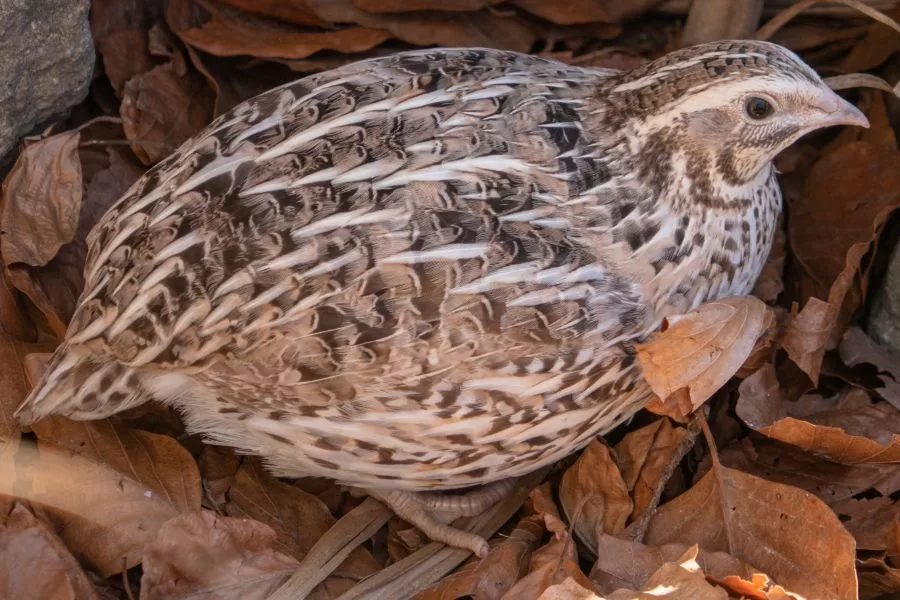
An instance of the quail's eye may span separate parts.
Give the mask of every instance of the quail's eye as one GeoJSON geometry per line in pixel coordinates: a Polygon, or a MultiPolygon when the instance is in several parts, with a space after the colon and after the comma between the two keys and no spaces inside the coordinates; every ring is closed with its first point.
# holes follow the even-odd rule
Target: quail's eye
{"type": "Polygon", "coordinates": [[[751,97],[746,100],[745,107],[746,114],[752,119],[757,120],[761,120],[771,115],[774,111],[774,109],[770,102],[760,97],[751,97]]]}

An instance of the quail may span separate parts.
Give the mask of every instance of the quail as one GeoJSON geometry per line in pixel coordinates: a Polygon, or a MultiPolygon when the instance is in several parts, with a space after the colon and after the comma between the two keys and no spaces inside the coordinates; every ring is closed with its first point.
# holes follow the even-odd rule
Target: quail
{"type": "Polygon", "coordinates": [[[283,85],[238,105],[147,172],[99,222],[88,239],[85,286],[64,340],[19,412],[26,422],[57,413],[75,419],[100,419],[152,399],[180,409],[190,430],[260,457],[281,477],[320,476],[370,492],[433,539],[485,554],[486,541],[443,523],[442,513],[473,514],[503,496],[512,479],[567,456],[634,414],[650,397],[634,349],[670,315],[684,313],[713,298],[749,293],[770,251],[782,199],[772,158],[802,135],[831,125],[869,125],[862,112],[830,90],[815,72],[785,47],[761,41],[723,41],[676,51],[630,71],[575,67],[534,55],[488,49],[426,49],[358,62],[283,85]],[[442,492],[477,487],[467,495],[447,496],[442,492]]]}

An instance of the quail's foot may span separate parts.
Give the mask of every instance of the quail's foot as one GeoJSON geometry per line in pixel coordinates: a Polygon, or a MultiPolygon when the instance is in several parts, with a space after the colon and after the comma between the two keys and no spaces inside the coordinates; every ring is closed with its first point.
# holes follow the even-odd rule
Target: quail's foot
{"type": "Polygon", "coordinates": [[[513,486],[515,479],[509,479],[490,484],[482,488],[466,493],[452,495],[426,492],[419,493],[396,490],[365,490],[368,494],[376,498],[388,506],[397,516],[418,528],[431,540],[471,551],[480,558],[484,558],[489,552],[489,545],[484,538],[475,534],[452,527],[441,521],[451,521],[459,517],[476,516],[501,500],[513,486]]]}
{"type": "Polygon", "coordinates": [[[484,486],[478,489],[467,492],[453,493],[448,494],[433,492],[422,492],[413,494],[415,500],[429,511],[433,511],[450,514],[454,517],[466,517],[478,515],[502,500],[507,493],[513,489],[516,479],[505,479],[484,486]]]}

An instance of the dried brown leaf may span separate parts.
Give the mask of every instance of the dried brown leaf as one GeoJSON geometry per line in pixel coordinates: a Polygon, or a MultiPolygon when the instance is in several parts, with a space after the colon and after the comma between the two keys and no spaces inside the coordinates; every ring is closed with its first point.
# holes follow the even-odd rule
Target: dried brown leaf
{"type": "Polygon", "coordinates": [[[543,19],[559,25],[567,25],[589,23],[612,23],[616,22],[604,6],[610,2],[599,2],[595,0],[575,0],[567,2],[546,2],[542,0],[514,0],[513,4],[518,7],[543,19]]]}
{"type": "Polygon", "coordinates": [[[130,428],[112,419],[93,421],[74,421],[58,416],[51,416],[30,425],[39,440],[39,450],[50,444],[91,461],[104,464],[145,487],[180,512],[200,509],[201,491],[199,471],[194,459],[184,447],[171,437],[130,428]]]}
{"type": "Polygon", "coordinates": [[[900,462],[900,411],[886,403],[873,404],[863,391],[852,389],[842,395],[829,399],[816,395],[805,395],[799,402],[786,403],[778,388],[773,369],[768,366],[741,384],[736,411],[741,418],[752,428],[767,436],[799,447],[843,464],[900,462]]]}
{"type": "Polygon", "coordinates": [[[527,52],[539,37],[534,24],[516,15],[502,15],[487,10],[459,13],[435,11],[391,14],[375,14],[360,10],[354,6],[352,0],[307,0],[307,4],[324,20],[334,23],[354,23],[365,27],[388,30],[396,39],[418,46],[434,45],[451,47],[474,46],[505,49],[527,52]]]}
{"type": "Polygon", "coordinates": [[[699,550],[697,546],[693,546],[675,561],[665,563],[648,579],[643,589],[648,593],[644,594],[626,589],[618,590],[608,595],[606,600],[635,600],[635,598],[647,597],[651,598],[662,597],[672,600],[728,600],[728,594],[725,590],[709,583],[696,560],[699,550]]]}
{"type": "MultiPolygon", "coordinates": [[[[43,314],[51,331],[59,338],[63,337],[83,286],[83,270],[86,251],[86,238],[89,231],[107,210],[143,171],[130,161],[133,157],[128,149],[115,144],[123,137],[120,124],[108,118],[98,118],[79,127],[80,143],[74,158],[80,178],[77,185],[79,201],[66,208],[74,212],[64,215],[75,227],[73,234],[54,247],[53,253],[45,264],[38,266],[17,263],[10,265],[6,274],[8,281],[25,294],[43,314]]],[[[23,173],[16,187],[27,189],[36,189],[63,185],[52,183],[69,176],[59,171],[50,171],[30,170],[23,173]]],[[[32,214],[51,212],[58,210],[54,205],[59,199],[52,195],[38,195],[20,199],[28,204],[27,219],[32,214]]]]}
{"type": "Polygon", "coordinates": [[[231,487],[241,463],[240,457],[229,447],[204,445],[198,462],[206,499],[217,509],[223,508],[227,501],[226,494],[231,487]]]}
{"type": "MultiPolygon", "coordinates": [[[[644,589],[652,576],[664,563],[676,561],[690,549],[689,544],[675,543],[658,546],[649,546],[611,536],[605,535],[599,539],[598,556],[589,576],[601,593],[609,593],[620,588],[644,589]]],[[[754,572],[752,568],[727,553],[699,550],[695,560],[710,577],[724,577],[729,575],[752,576],[754,572]]]]}
{"type": "Polygon", "coordinates": [[[650,342],[638,346],[638,359],[643,369],[645,379],[658,397],[666,399],[681,388],[688,388],[692,405],[695,409],[722,387],[739,369],[752,352],[757,341],[766,329],[767,314],[772,310],[758,299],[751,297],[730,297],[701,305],[697,310],[670,321],[670,327],[652,338],[650,342]]]}
{"type": "Polygon", "coordinates": [[[207,511],[182,514],[161,525],[152,542],[147,545],[144,555],[141,600],[214,600],[264,600],[288,578],[299,565],[296,560],[273,549],[276,533],[266,525],[249,519],[219,517],[207,511]]]}
{"type": "Polygon", "coordinates": [[[31,386],[26,375],[24,361],[27,354],[51,349],[48,345],[22,342],[13,338],[0,327],[0,389],[4,390],[0,398],[0,445],[5,440],[10,440],[22,429],[18,419],[14,414],[18,407],[30,391],[31,386]]]}
{"type": "Polygon", "coordinates": [[[837,321],[837,310],[826,302],[812,296],[807,302],[801,311],[790,318],[787,324],[782,344],[788,355],[809,377],[812,384],[817,385],[824,355],[829,343],[830,338],[837,321]]]}
{"type": "Polygon", "coordinates": [[[784,405],[784,396],[777,378],[775,367],[771,364],[766,364],[758,371],[741,382],[739,389],[739,401],[736,407],[737,414],[748,426],[758,431],[777,421],[786,417],[786,411],[784,405]]]}
{"type": "Polygon", "coordinates": [[[10,335],[18,339],[32,341],[36,339],[38,335],[37,329],[32,321],[26,314],[18,299],[13,287],[7,276],[6,270],[0,263],[0,328],[10,335]]]}
{"type": "Polygon", "coordinates": [[[734,376],[743,379],[754,373],[766,364],[770,363],[774,360],[776,351],[781,344],[784,336],[786,310],[777,306],[767,313],[765,323],[765,330],[759,338],[750,354],[734,376]]]}
{"type": "Polygon", "coordinates": [[[580,586],[589,590],[593,589],[593,584],[579,569],[574,543],[564,534],[560,537],[555,537],[547,544],[536,550],[532,556],[528,570],[528,574],[516,582],[506,593],[502,598],[506,600],[532,600],[540,598],[547,588],[571,578],[580,586]]]}
{"type": "Polygon", "coordinates": [[[38,598],[51,600],[99,600],[99,595],[78,563],[48,524],[37,517],[21,504],[16,503],[4,524],[0,526],[0,597],[10,599],[38,598]]]}
{"type": "Polygon", "coordinates": [[[883,385],[874,389],[881,397],[900,410],[900,359],[896,356],[877,344],[858,327],[852,327],[846,331],[839,347],[839,351],[841,358],[846,365],[852,367],[862,364],[870,364],[878,369],[877,377],[883,385]]]}
{"type": "Polygon", "coordinates": [[[291,23],[299,25],[319,27],[326,27],[330,24],[319,18],[304,0],[292,0],[288,2],[281,0],[214,0],[218,4],[226,5],[248,13],[272,17],[291,23]]]}
{"type": "Polygon", "coordinates": [[[656,489],[681,441],[687,433],[687,429],[673,427],[667,419],[659,419],[649,425],[627,434],[615,448],[616,462],[628,489],[632,494],[634,505],[631,515],[632,519],[638,517],[650,504],[656,489]]]}
{"type": "Polygon", "coordinates": [[[603,600],[592,591],[578,584],[575,579],[570,577],[565,579],[563,582],[549,587],[541,594],[538,600],[603,600]]]}
{"type": "Polygon", "coordinates": [[[624,530],[628,517],[632,514],[633,504],[626,485],[609,448],[598,439],[594,439],[585,449],[574,464],[563,475],[559,489],[559,495],[561,506],[573,524],[574,530],[581,540],[592,550],[596,549],[598,536],[602,533],[616,535],[624,530]]]}
{"type": "Polygon", "coordinates": [[[303,59],[322,50],[333,50],[346,53],[362,52],[370,49],[390,38],[391,34],[383,29],[355,26],[327,31],[301,31],[269,21],[263,22],[236,15],[218,14],[200,27],[179,31],[178,35],[186,43],[217,56],[227,56],[246,55],[265,58],[303,59]]]}
{"type": "Polygon", "coordinates": [[[415,12],[427,10],[450,11],[460,11],[465,12],[478,10],[502,3],[505,0],[353,0],[353,5],[364,11],[374,13],[396,13],[415,12]]]}
{"type": "MultiPolygon", "coordinates": [[[[843,58],[838,68],[842,72],[852,72],[867,71],[879,66],[900,49],[900,37],[894,29],[883,23],[874,22],[869,24],[867,31],[864,37],[854,45],[848,55],[843,58]]],[[[896,21],[900,21],[900,7],[896,7],[886,13],[889,17],[896,21]]]]}
{"type": "Polygon", "coordinates": [[[858,550],[877,551],[886,551],[890,549],[895,528],[900,526],[900,504],[886,497],[875,497],[877,498],[849,499],[832,505],[833,510],[839,515],[845,528],[854,536],[858,550]]]}
{"type": "Polygon", "coordinates": [[[11,496],[42,506],[56,526],[68,548],[84,563],[106,577],[140,562],[143,548],[163,522],[177,515],[179,510],[159,494],[104,464],[94,462],[49,444],[34,445],[26,442],[9,442],[0,447],[0,494],[11,496]]]}
{"type": "Polygon", "coordinates": [[[862,298],[862,291],[855,279],[862,258],[873,241],[877,240],[881,227],[893,210],[900,206],[900,152],[885,149],[869,142],[860,141],[846,144],[818,160],[809,173],[801,198],[792,204],[788,232],[790,244],[808,282],[805,297],[812,296],[827,300],[837,315],[835,329],[838,336],[862,298]]]}
{"type": "Polygon", "coordinates": [[[151,165],[173,152],[177,147],[204,127],[211,120],[214,100],[212,92],[200,76],[193,73],[179,74],[173,61],[131,78],[125,86],[121,107],[121,114],[126,135],[131,142],[133,151],[144,164],[151,165]]]}
{"type": "Polygon", "coordinates": [[[858,561],[860,600],[882,600],[894,597],[900,590],[900,568],[887,563],[885,557],[875,556],[858,561]]]}
{"type": "Polygon", "coordinates": [[[845,530],[830,508],[814,496],[796,488],[768,481],[724,467],[712,470],[687,492],[662,506],[650,523],[645,542],[652,545],[675,543],[697,544],[706,551],[725,552],[770,575],[780,584],[801,595],[822,600],[853,598],[856,592],[855,546],[852,536],[845,530]]]}
{"type": "MultiPolygon", "coordinates": [[[[272,546],[275,550],[301,560],[312,547],[336,521],[322,501],[298,488],[279,481],[264,471],[257,461],[246,460],[238,471],[230,489],[226,512],[229,516],[251,518],[267,525],[275,531],[276,537],[272,546]]],[[[320,595],[330,597],[340,595],[361,579],[379,570],[379,566],[364,548],[356,548],[338,568],[335,574],[321,584],[313,596],[320,595]]]]}
{"type": "MultiPolygon", "coordinates": [[[[900,490],[900,466],[895,464],[873,463],[860,463],[853,465],[843,465],[812,454],[795,446],[758,435],[752,435],[721,450],[720,457],[723,465],[772,481],[797,487],[815,495],[828,505],[833,506],[869,490],[874,489],[885,497],[900,490]]],[[[698,476],[702,476],[710,466],[705,459],[698,469],[698,476]]]]}
{"type": "Polygon", "coordinates": [[[140,0],[124,3],[117,0],[96,0],[92,2],[90,16],[92,36],[96,47],[103,59],[103,68],[117,94],[121,94],[126,82],[132,77],[150,70],[155,65],[148,49],[148,33],[152,26],[161,20],[162,3],[152,0],[140,0]]]}
{"type": "Polygon", "coordinates": [[[81,135],[78,131],[69,131],[32,142],[26,145],[3,184],[2,208],[0,212],[0,253],[5,264],[23,263],[33,266],[45,266],[56,254],[60,247],[74,238],[82,201],[82,172],[77,150],[81,135]]]}
{"type": "Polygon", "coordinates": [[[667,417],[679,423],[687,423],[695,408],[688,388],[680,388],[663,401],[655,395],[644,407],[648,411],[661,416],[667,417]]]}

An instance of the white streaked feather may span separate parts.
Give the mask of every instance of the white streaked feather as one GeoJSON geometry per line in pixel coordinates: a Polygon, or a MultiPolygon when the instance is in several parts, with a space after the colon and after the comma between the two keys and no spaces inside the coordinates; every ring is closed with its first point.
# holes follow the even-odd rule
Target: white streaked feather
{"type": "Polygon", "coordinates": [[[484,243],[473,243],[471,244],[450,244],[426,250],[402,252],[379,260],[379,264],[414,264],[435,261],[451,261],[482,257],[490,250],[490,244],[484,243]]]}

